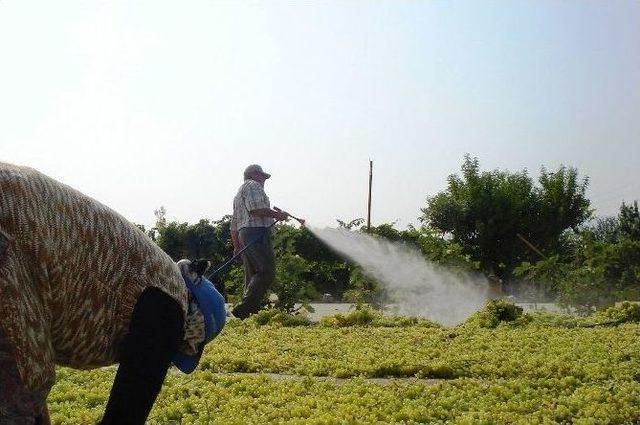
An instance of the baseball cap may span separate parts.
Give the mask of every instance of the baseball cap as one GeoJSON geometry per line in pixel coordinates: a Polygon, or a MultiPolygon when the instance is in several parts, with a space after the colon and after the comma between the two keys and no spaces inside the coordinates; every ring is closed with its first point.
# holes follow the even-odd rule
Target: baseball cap
{"type": "Polygon", "coordinates": [[[260,165],[256,164],[252,164],[247,167],[244,172],[244,179],[248,178],[251,174],[257,173],[261,174],[267,178],[271,178],[271,175],[265,172],[260,165]]]}

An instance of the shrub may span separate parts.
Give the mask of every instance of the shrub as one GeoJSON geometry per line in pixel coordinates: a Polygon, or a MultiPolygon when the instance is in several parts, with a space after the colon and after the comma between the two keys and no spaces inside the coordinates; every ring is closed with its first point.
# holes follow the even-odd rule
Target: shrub
{"type": "Polygon", "coordinates": [[[488,328],[496,328],[500,323],[509,322],[514,322],[522,316],[523,309],[520,307],[501,299],[496,299],[488,302],[484,309],[471,315],[464,323],[465,326],[488,328]]]}
{"type": "Polygon", "coordinates": [[[259,326],[269,325],[273,325],[286,327],[305,326],[311,325],[311,321],[306,316],[300,315],[293,315],[282,311],[278,309],[265,309],[251,316],[250,319],[253,323],[259,326]]]}
{"type": "Polygon", "coordinates": [[[341,327],[360,326],[391,327],[408,327],[412,326],[437,327],[441,327],[440,325],[427,319],[415,317],[395,316],[385,315],[378,311],[367,305],[358,305],[354,311],[346,314],[339,314],[332,316],[323,317],[320,321],[320,325],[326,327],[333,327],[337,328],[341,327]]]}
{"type": "Polygon", "coordinates": [[[616,306],[613,306],[601,311],[597,312],[590,317],[589,318],[594,325],[615,325],[623,323],[636,322],[640,322],[640,304],[636,303],[624,302],[616,306]]]}
{"type": "Polygon", "coordinates": [[[362,326],[372,324],[374,321],[380,314],[372,309],[371,307],[364,305],[358,305],[354,311],[346,314],[338,314],[331,316],[323,317],[320,321],[320,325],[328,327],[345,327],[358,325],[362,326]]]}

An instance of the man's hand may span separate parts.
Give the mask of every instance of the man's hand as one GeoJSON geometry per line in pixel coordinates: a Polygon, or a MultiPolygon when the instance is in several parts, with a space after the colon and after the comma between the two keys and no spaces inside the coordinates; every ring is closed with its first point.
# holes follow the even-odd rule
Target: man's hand
{"type": "Polygon", "coordinates": [[[273,218],[277,221],[287,221],[289,220],[289,216],[286,212],[280,211],[274,211],[274,215],[273,218]]]}
{"type": "Polygon", "coordinates": [[[257,217],[269,217],[274,219],[277,221],[287,221],[289,218],[289,214],[280,210],[273,210],[269,208],[265,208],[263,209],[258,209],[250,211],[250,214],[257,217]]]}

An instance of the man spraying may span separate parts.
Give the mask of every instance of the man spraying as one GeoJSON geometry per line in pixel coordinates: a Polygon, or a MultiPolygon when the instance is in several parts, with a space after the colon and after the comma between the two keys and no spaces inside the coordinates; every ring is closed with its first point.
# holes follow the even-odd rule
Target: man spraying
{"type": "Polygon", "coordinates": [[[271,208],[269,199],[264,190],[264,182],[272,176],[264,171],[260,165],[254,164],[247,167],[244,172],[244,182],[240,187],[234,199],[233,206],[233,216],[231,222],[231,235],[235,253],[246,247],[242,255],[245,274],[245,286],[242,300],[231,310],[234,316],[241,319],[247,318],[251,314],[257,313],[260,307],[260,301],[275,279],[275,263],[271,237],[271,227],[277,221],[287,221],[290,215],[283,211],[271,208]]]}

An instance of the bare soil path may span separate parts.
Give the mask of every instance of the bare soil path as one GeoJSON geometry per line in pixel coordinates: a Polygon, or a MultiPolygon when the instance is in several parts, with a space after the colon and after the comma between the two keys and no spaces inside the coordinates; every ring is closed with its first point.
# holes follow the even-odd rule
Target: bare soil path
{"type": "MultiPolygon", "coordinates": [[[[274,380],[283,380],[300,381],[308,378],[332,383],[340,385],[344,384],[358,377],[343,378],[339,378],[324,376],[307,376],[288,374],[266,373],[239,373],[233,372],[231,373],[216,373],[215,376],[223,377],[227,376],[250,377],[257,377],[264,376],[274,380]]],[[[397,383],[410,384],[420,382],[429,385],[436,385],[446,380],[444,379],[435,379],[427,378],[405,377],[381,378],[368,378],[364,377],[362,378],[368,382],[381,385],[387,385],[391,383],[397,383]]]]}

